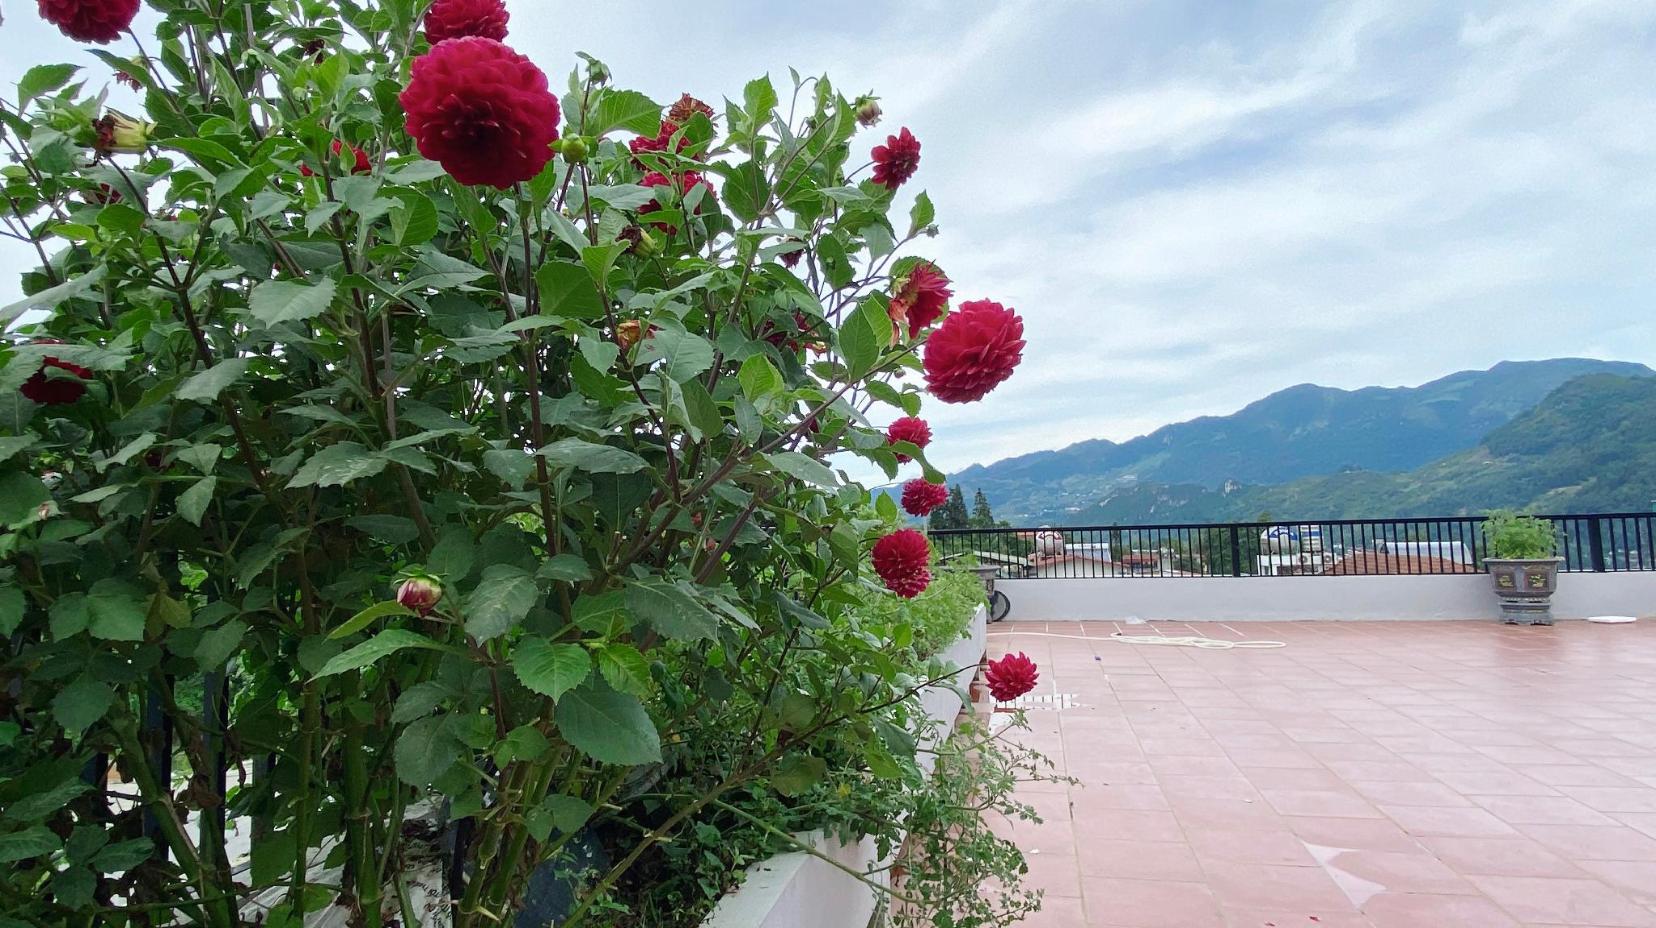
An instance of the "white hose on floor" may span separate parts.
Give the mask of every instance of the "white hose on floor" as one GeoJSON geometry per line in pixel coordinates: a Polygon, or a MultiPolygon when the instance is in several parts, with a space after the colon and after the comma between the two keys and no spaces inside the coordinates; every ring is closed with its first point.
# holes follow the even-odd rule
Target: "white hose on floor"
{"type": "Polygon", "coordinates": [[[1226,640],[1195,636],[1130,635],[1119,632],[1114,633],[1107,637],[1014,631],[988,631],[988,637],[1006,636],[1019,636],[1078,640],[1095,642],[1110,641],[1136,645],[1188,647],[1215,650],[1248,649],[1273,649],[1287,647],[1287,642],[1271,640],[1226,640]]]}

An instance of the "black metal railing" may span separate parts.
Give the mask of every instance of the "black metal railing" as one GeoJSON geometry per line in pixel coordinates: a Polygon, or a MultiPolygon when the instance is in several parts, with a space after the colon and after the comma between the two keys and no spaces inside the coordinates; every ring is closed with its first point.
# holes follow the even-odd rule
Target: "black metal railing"
{"type": "MultiPolygon", "coordinates": [[[[1264,521],[1260,522],[934,530],[929,532],[941,557],[975,556],[981,563],[1001,565],[1002,578],[1215,577],[1466,574],[1482,572],[1489,553],[1481,515],[1434,518],[1264,521]]],[[[1576,572],[1656,571],[1656,512],[1540,516],[1555,526],[1555,554],[1563,558],[1562,570],[1576,572]]]]}

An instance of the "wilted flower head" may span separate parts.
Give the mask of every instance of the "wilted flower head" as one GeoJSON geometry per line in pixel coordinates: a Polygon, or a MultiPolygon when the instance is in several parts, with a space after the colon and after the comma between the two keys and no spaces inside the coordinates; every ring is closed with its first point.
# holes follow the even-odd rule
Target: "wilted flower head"
{"type": "Polygon", "coordinates": [[[154,124],[111,110],[92,123],[95,134],[93,146],[100,154],[125,153],[136,153],[144,151],[148,146],[150,134],[155,128],[154,124]]]}
{"type": "MultiPolygon", "coordinates": [[[[85,381],[93,375],[90,369],[47,355],[35,373],[28,378],[20,388],[22,395],[33,402],[42,405],[67,405],[77,401],[85,394],[87,387],[85,381]]],[[[40,340],[35,344],[59,344],[53,340],[40,340]]]]}
{"type": "Polygon", "coordinates": [[[893,323],[893,342],[911,339],[941,316],[952,293],[949,279],[934,265],[928,262],[921,262],[913,266],[907,276],[898,280],[887,310],[893,323]]]}
{"type": "Polygon", "coordinates": [[[683,126],[688,123],[695,113],[700,113],[712,119],[714,114],[712,107],[684,92],[679,100],[672,104],[666,115],[666,122],[672,124],[675,128],[683,126]]]}

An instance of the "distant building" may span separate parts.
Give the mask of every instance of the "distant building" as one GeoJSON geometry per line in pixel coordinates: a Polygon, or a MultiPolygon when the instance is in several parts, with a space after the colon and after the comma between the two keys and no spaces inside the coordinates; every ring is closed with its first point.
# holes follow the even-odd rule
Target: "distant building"
{"type": "Polygon", "coordinates": [[[1464,563],[1439,557],[1400,552],[1395,550],[1399,544],[1393,543],[1392,550],[1361,550],[1350,553],[1336,561],[1326,572],[1332,575],[1374,575],[1475,573],[1479,572],[1470,562],[1464,563]]]}

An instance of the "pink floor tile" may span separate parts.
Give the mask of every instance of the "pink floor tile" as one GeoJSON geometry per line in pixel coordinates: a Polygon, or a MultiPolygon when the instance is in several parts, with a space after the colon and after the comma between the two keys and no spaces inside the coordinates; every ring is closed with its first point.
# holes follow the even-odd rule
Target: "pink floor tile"
{"type": "Polygon", "coordinates": [[[1527,922],[1557,925],[1624,926],[1643,928],[1656,924],[1656,915],[1597,880],[1525,877],[1475,876],[1470,878],[1487,897],[1518,918],[1527,922]]]}
{"type": "Polygon", "coordinates": [[[1355,913],[1356,907],[1322,867],[1288,866],[1218,861],[1204,863],[1208,885],[1222,905],[1234,908],[1272,908],[1355,913]]]}
{"type": "Polygon", "coordinates": [[[1081,842],[1078,851],[1078,862],[1083,876],[1113,877],[1150,880],[1199,882],[1204,879],[1203,871],[1191,849],[1186,844],[1169,842],[1093,841],[1081,842]]]}
{"type": "Polygon", "coordinates": [[[1199,882],[1171,882],[1089,877],[1084,884],[1084,898],[1089,926],[1107,926],[1111,928],[1223,928],[1218,907],[1207,885],[1199,882]]]}
{"type": "Polygon", "coordinates": [[[1367,901],[1362,911],[1375,928],[1521,928],[1520,924],[1492,902],[1479,896],[1382,893],[1367,901]]]}

